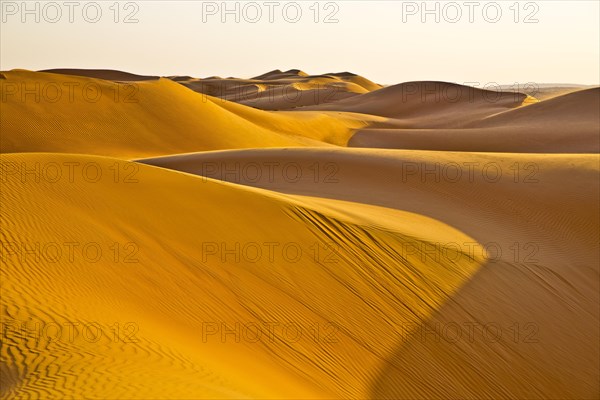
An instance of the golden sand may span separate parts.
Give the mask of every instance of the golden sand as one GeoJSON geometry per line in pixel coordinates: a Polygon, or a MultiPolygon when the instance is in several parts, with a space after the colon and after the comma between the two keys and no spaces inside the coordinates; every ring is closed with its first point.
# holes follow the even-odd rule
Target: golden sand
{"type": "Polygon", "coordinates": [[[504,94],[497,103],[485,100],[489,93],[449,84],[440,85],[440,96],[452,89],[473,94],[473,101],[437,102],[406,95],[407,84],[384,88],[350,73],[311,76],[301,71],[274,71],[249,80],[141,77],[112,71],[78,72],[86,76],[20,71],[2,72],[2,140],[0,145],[1,299],[0,398],[125,398],[129,399],[268,398],[472,398],[596,398],[599,391],[599,188],[600,158],[597,154],[598,89],[583,90],[537,102],[524,95],[504,94]],[[304,93],[336,86],[338,96],[332,103],[312,102],[293,104],[280,95],[272,105],[252,106],[205,94],[206,83],[229,86],[232,97],[242,87],[252,87],[256,94],[290,87],[304,93]],[[97,101],[66,95],[50,103],[49,92],[21,97],[22,84],[49,88],[74,84],[103,90],[97,101]]]}

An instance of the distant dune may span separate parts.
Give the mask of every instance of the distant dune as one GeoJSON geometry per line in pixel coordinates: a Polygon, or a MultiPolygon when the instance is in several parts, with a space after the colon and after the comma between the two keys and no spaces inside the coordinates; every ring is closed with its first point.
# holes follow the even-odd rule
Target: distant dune
{"type": "Polygon", "coordinates": [[[484,117],[465,119],[458,129],[439,128],[435,129],[395,129],[367,128],[356,133],[349,142],[349,146],[360,147],[459,151],[510,152],[552,153],[600,153],[599,123],[600,119],[600,87],[574,92],[524,107],[508,110],[484,117]]]}
{"type": "Polygon", "coordinates": [[[42,72],[69,75],[116,81],[137,81],[158,80],[159,76],[144,76],[116,70],[90,69],[50,69],[39,71],[42,72]]]}
{"type": "Polygon", "coordinates": [[[301,110],[330,110],[369,114],[400,119],[409,127],[430,127],[443,124],[445,128],[462,124],[467,120],[477,119],[498,112],[523,105],[527,101],[531,101],[528,96],[520,93],[497,92],[444,82],[408,82],[401,84],[387,87],[337,102],[333,104],[325,104],[309,107],[305,107],[301,110]]]}
{"type": "Polygon", "coordinates": [[[537,103],[525,108],[517,109],[491,116],[483,120],[472,124],[478,126],[520,126],[524,124],[532,125],[536,123],[543,126],[546,129],[553,128],[558,124],[563,129],[569,126],[575,130],[583,128],[583,124],[592,129],[591,122],[600,118],[600,87],[577,91],[552,98],[546,101],[537,103]]]}
{"type": "Polygon", "coordinates": [[[504,91],[514,91],[518,87],[518,91],[519,91],[540,100],[545,100],[562,95],[586,89],[592,88],[593,85],[562,84],[548,84],[528,83],[530,84],[514,85],[501,85],[500,88],[504,91]]]}
{"type": "Polygon", "coordinates": [[[123,84],[104,80],[55,74],[23,71],[9,71],[4,85],[3,118],[0,122],[3,136],[0,148],[1,152],[44,152],[83,153],[134,158],[208,150],[259,147],[327,146],[334,144],[345,145],[356,129],[364,127],[371,121],[382,119],[377,117],[349,115],[343,117],[314,112],[298,114],[274,114],[193,92],[168,79],[123,84]],[[22,90],[25,84],[40,87],[36,97],[22,90]]]}
{"type": "Polygon", "coordinates": [[[250,79],[224,78],[214,77],[203,79],[197,79],[186,77],[171,77],[176,81],[195,91],[264,110],[289,110],[305,106],[334,102],[382,88],[364,77],[348,73],[336,73],[320,75],[311,75],[299,70],[290,70],[285,72],[275,70],[250,79]]]}
{"type": "Polygon", "coordinates": [[[296,69],[289,70],[284,72],[278,69],[271,71],[253,78],[253,80],[276,80],[284,78],[308,77],[308,74],[300,70],[296,69]]]}

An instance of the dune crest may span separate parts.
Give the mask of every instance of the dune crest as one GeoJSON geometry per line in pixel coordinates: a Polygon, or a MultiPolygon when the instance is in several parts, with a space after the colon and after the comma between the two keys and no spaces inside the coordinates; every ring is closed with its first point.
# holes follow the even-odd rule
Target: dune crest
{"type": "Polygon", "coordinates": [[[61,69],[50,69],[39,71],[41,72],[58,74],[78,76],[106,80],[125,82],[131,81],[135,82],[138,81],[157,80],[161,78],[157,76],[146,76],[134,74],[127,72],[115,70],[101,69],[72,69],[65,68],[61,69]]]}

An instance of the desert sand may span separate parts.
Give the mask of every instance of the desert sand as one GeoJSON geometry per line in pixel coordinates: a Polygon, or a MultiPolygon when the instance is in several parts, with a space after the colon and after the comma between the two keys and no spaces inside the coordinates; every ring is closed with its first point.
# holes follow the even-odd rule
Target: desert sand
{"type": "Polygon", "coordinates": [[[384,87],[352,73],[310,75],[299,70],[274,71],[252,78],[149,77],[109,70],[2,71],[1,166],[1,321],[3,331],[0,368],[1,398],[207,398],[380,398],[399,399],[596,398],[600,395],[599,352],[600,113],[599,88],[560,88],[540,99],[525,93],[487,91],[445,82],[410,82],[384,87]],[[39,86],[39,98],[22,90],[39,86]],[[97,99],[83,89],[102,92],[97,99]],[[66,91],[56,98],[56,85],[66,91]]]}

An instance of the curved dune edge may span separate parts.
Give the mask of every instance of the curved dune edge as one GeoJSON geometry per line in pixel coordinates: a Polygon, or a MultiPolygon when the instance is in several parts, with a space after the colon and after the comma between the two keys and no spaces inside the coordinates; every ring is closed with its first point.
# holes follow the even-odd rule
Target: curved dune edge
{"type": "Polygon", "coordinates": [[[600,356],[596,339],[600,333],[598,239],[600,228],[600,182],[600,156],[596,154],[535,154],[481,153],[335,148],[331,149],[254,149],[193,154],[145,160],[141,162],[282,192],[370,204],[407,211],[441,221],[464,232],[491,252],[485,264],[449,301],[435,311],[413,338],[402,343],[382,367],[369,393],[369,398],[416,398],[420,399],[471,398],[594,398],[600,389],[597,361],[600,356]],[[280,165],[272,177],[265,173],[257,180],[254,175],[242,172],[249,163],[280,165]],[[285,164],[296,164],[304,173],[299,181],[281,173],[285,164]],[[484,326],[500,329],[501,339],[489,340],[481,333],[484,326]],[[319,181],[314,180],[315,165],[321,172],[319,181]],[[241,172],[236,176],[222,174],[237,169],[241,172]],[[456,180],[457,165],[463,176],[456,180]],[[498,181],[492,171],[502,171],[498,181]]]}
{"type": "Polygon", "coordinates": [[[133,182],[126,183],[122,174],[116,181],[109,171],[125,171],[134,164],[105,157],[51,154],[13,154],[0,156],[3,165],[2,216],[2,321],[8,345],[2,345],[2,398],[24,396],[95,398],[298,398],[367,397],[387,357],[403,339],[398,323],[423,321],[445,303],[477,270],[485,258],[464,256],[452,262],[445,254],[434,254],[436,262],[399,251],[403,245],[425,246],[435,238],[460,242],[474,240],[447,225],[419,215],[370,206],[317,201],[207,179],[139,164],[133,182]],[[205,256],[203,243],[265,243],[294,243],[308,254],[311,245],[333,243],[341,246],[333,264],[328,253],[294,262],[284,258],[235,261],[233,257],[205,256]],[[317,341],[308,334],[293,342],[276,333],[273,341],[263,337],[257,343],[226,336],[225,342],[212,335],[202,342],[203,324],[224,323],[231,328],[237,323],[294,323],[307,329],[317,324],[322,328],[317,341]],[[93,164],[105,173],[96,183],[78,178],[36,182],[11,173],[11,167],[68,163],[93,164]],[[36,341],[32,332],[14,331],[14,323],[99,325],[103,334],[96,342],[88,341],[82,332],[70,339],[36,341]],[[39,260],[13,253],[15,244],[55,243],[97,244],[103,252],[99,260],[92,263],[76,250],[73,260],[42,252],[39,260]],[[115,339],[112,327],[133,323],[115,339]],[[338,327],[334,342],[328,341],[331,327],[338,327]],[[128,246],[133,243],[136,250],[132,264],[128,246]],[[116,258],[110,247],[121,249],[116,258]]]}
{"type": "MultiPolygon", "coordinates": [[[[478,240],[499,240],[501,230],[503,240],[535,238],[545,241],[552,237],[558,246],[566,236],[574,240],[567,243],[585,252],[594,261],[595,230],[599,213],[594,204],[599,199],[597,175],[600,170],[600,154],[544,154],[488,153],[346,148],[291,148],[286,149],[246,149],[186,154],[138,160],[143,163],[243,185],[256,187],[284,193],[335,199],[374,205],[422,214],[456,227],[478,240]]],[[[551,261],[560,255],[553,250],[545,260],[551,261]]]]}

